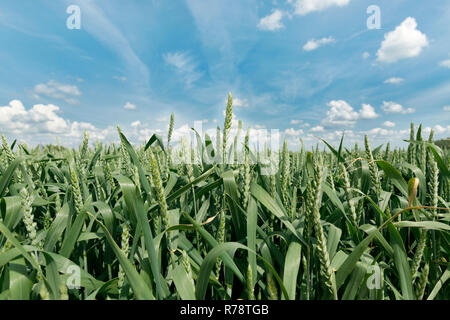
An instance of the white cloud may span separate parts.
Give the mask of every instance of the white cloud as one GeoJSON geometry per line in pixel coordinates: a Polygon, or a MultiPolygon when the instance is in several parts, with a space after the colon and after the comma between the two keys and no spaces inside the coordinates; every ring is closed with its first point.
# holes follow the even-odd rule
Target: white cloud
{"type": "Polygon", "coordinates": [[[257,28],[261,30],[271,31],[275,31],[280,29],[284,27],[284,26],[281,21],[284,15],[282,11],[277,9],[278,10],[274,10],[271,14],[260,19],[259,24],[258,22],[257,28]]]}
{"type": "Polygon", "coordinates": [[[9,105],[0,107],[0,126],[4,132],[30,140],[29,142],[54,142],[55,134],[64,139],[66,145],[81,139],[85,130],[88,131],[90,138],[95,139],[104,140],[111,137],[115,132],[113,126],[105,129],[99,129],[90,123],[67,120],[57,114],[61,111],[58,106],[51,104],[47,105],[39,104],[34,105],[31,109],[26,109],[20,100],[12,100],[9,105]]]}
{"type": "MultiPolygon", "coordinates": [[[[248,99],[245,98],[243,99],[235,97],[233,97],[233,107],[237,107],[238,108],[242,107],[244,108],[249,107],[248,99]]],[[[224,100],[225,104],[229,101],[226,99],[224,100]]]]}
{"type": "Polygon", "coordinates": [[[381,62],[390,63],[403,59],[415,57],[419,55],[424,47],[428,46],[427,36],[417,29],[417,23],[415,19],[411,17],[408,17],[393,31],[386,33],[380,48],[377,52],[377,60],[381,62]]]}
{"type": "Polygon", "coordinates": [[[389,121],[385,121],[383,124],[383,126],[388,127],[390,128],[395,127],[396,124],[393,122],[389,121]]]}
{"type": "Polygon", "coordinates": [[[188,52],[184,52],[178,51],[180,52],[169,52],[163,55],[163,58],[166,64],[174,68],[183,80],[189,88],[193,83],[201,78],[203,74],[197,70],[197,64],[188,52]]]}
{"type": "Polygon", "coordinates": [[[367,132],[371,135],[378,136],[393,136],[395,131],[382,128],[374,128],[367,132]]]}
{"type": "Polygon", "coordinates": [[[385,113],[390,114],[397,113],[406,114],[410,114],[415,112],[415,109],[411,108],[408,108],[406,109],[401,105],[397,103],[393,102],[388,102],[384,101],[383,104],[382,108],[385,113]]]}
{"type": "Polygon", "coordinates": [[[132,127],[138,127],[142,125],[140,121],[139,120],[132,123],[131,124],[132,127]]]}
{"type": "Polygon", "coordinates": [[[63,100],[70,104],[76,104],[79,102],[73,97],[81,96],[81,93],[77,86],[73,85],[61,84],[53,80],[48,81],[50,82],[38,84],[34,87],[34,97],[39,100],[41,95],[51,98],[63,100]]]}
{"type": "Polygon", "coordinates": [[[440,66],[448,68],[450,68],[450,59],[446,60],[445,60],[441,62],[440,61],[440,66]]]}
{"type": "Polygon", "coordinates": [[[298,136],[303,134],[305,132],[301,129],[295,130],[294,128],[290,128],[285,130],[285,134],[289,136],[298,136]]]}
{"type": "Polygon", "coordinates": [[[444,111],[449,112],[450,112],[450,105],[448,106],[444,106],[443,109],[444,111]]]}
{"type": "Polygon", "coordinates": [[[172,141],[176,142],[177,141],[182,140],[180,139],[186,136],[189,136],[192,132],[191,128],[186,124],[178,128],[174,129],[172,136],[172,141]]]}
{"type": "Polygon", "coordinates": [[[348,125],[352,126],[355,124],[359,117],[358,113],[345,101],[341,100],[332,100],[327,105],[331,108],[326,112],[327,116],[324,122],[331,125],[348,125]]]}
{"type": "Polygon", "coordinates": [[[367,104],[363,104],[362,107],[362,108],[359,112],[360,118],[363,119],[374,119],[380,116],[375,112],[375,110],[371,105],[367,104]]]}
{"type": "Polygon", "coordinates": [[[389,84],[399,84],[403,82],[405,80],[402,78],[397,77],[394,77],[390,78],[384,81],[384,83],[389,84]]]}
{"type": "Polygon", "coordinates": [[[326,112],[327,116],[322,122],[323,124],[328,125],[334,126],[339,125],[350,126],[354,126],[357,120],[362,119],[374,119],[379,116],[371,105],[367,104],[363,104],[359,112],[355,111],[346,101],[342,100],[332,100],[327,105],[331,108],[326,112]]]}
{"type": "Polygon", "coordinates": [[[295,9],[295,14],[304,15],[308,14],[308,13],[317,11],[321,11],[333,6],[343,7],[349,4],[351,0],[288,0],[289,3],[292,3],[295,9]]]}
{"type": "Polygon", "coordinates": [[[155,133],[160,135],[164,132],[160,129],[153,129],[155,130],[150,129],[148,125],[142,123],[139,120],[132,123],[131,122],[132,131],[130,132],[125,133],[126,137],[132,140],[143,141],[148,141],[149,138],[155,133]]]}
{"type": "Polygon", "coordinates": [[[249,106],[248,101],[249,100],[245,99],[233,98],[233,106],[236,107],[247,107],[249,106]]]}
{"type": "Polygon", "coordinates": [[[364,52],[362,55],[363,59],[368,59],[370,57],[370,53],[368,52],[364,52]]]}
{"type": "Polygon", "coordinates": [[[59,107],[52,105],[44,105],[40,104],[36,105],[30,110],[25,109],[21,101],[17,100],[14,100],[10,102],[9,106],[0,107],[0,124],[3,130],[9,131],[15,134],[20,134],[22,131],[31,133],[34,132],[38,132],[59,133],[67,128],[67,122],[55,113],[59,111],[59,107]]]}
{"type": "Polygon", "coordinates": [[[449,134],[450,132],[450,125],[446,126],[447,127],[443,127],[440,125],[436,125],[434,128],[435,133],[440,134],[449,134]]]}
{"type": "Polygon", "coordinates": [[[298,125],[300,127],[309,127],[310,125],[310,124],[305,122],[302,120],[301,120],[294,119],[290,121],[290,124],[293,125],[298,125]]]}
{"type": "Polygon", "coordinates": [[[112,78],[119,81],[126,82],[127,80],[127,78],[123,76],[113,76],[112,78]]]}
{"type": "Polygon", "coordinates": [[[136,110],[137,106],[136,108],[136,105],[129,102],[128,102],[122,107],[126,110],[136,110]]]}
{"type": "Polygon", "coordinates": [[[319,126],[314,127],[309,131],[314,132],[323,132],[325,131],[324,127],[319,125],[319,126]]]}
{"type": "Polygon", "coordinates": [[[331,37],[324,38],[317,40],[313,39],[308,41],[303,47],[303,50],[306,51],[312,51],[317,49],[321,46],[322,46],[326,44],[335,42],[335,40],[334,38],[330,36],[331,37]]]}

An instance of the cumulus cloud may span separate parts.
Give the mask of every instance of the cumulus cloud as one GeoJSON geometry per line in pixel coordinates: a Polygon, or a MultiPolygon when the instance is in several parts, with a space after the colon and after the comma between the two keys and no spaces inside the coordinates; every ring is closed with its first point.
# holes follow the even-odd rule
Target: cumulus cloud
{"type": "Polygon", "coordinates": [[[324,127],[319,125],[320,126],[316,126],[314,127],[309,131],[314,132],[323,132],[325,131],[324,127]]]}
{"type": "Polygon", "coordinates": [[[129,102],[125,102],[127,103],[122,107],[126,110],[136,110],[137,106],[136,108],[136,105],[129,102]]]}
{"type": "Polygon", "coordinates": [[[301,15],[305,15],[309,13],[317,11],[321,11],[334,6],[342,7],[348,5],[350,2],[350,0],[287,0],[294,6],[295,10],[295,14],[301,15]]]}
{"type": "Polygon", "coordinates": [[[140,141],[148,141],[152,135],[156,133],[160,135],[164,132],[163,131],[159,129],[152,130],[150,127],[138,120],[131,123],[131,125],[132,131],[124,134],[130,139],[140,141]]]}
{"type": "Polygon", "coordinates": [[[364,52],[362,55],[363,59],[368,59],[370,57],[370,53],[368,52],[364,52]]]}
{"type": "Polygon", "coordinates": [[[305,132],[301,129],[296,130],[293,128],[289,128],[285,130],[285,134],[289,136],[298,136],[303,134],[305,132]]]}
{"type": "Polygon", "coordinates": [[[419,30],[417,28],[417,21],[412,17],[407,17],[400,25],[396,27],[394,31],[388,32],[385,36],[380,48],[377,52],[377,60],[381,62],[390,63],[403,59],[415,57],[420,54],[424,47],[428,46],[427,36],[419,30]]]}
{"type": "Polygon", "coordinates": [[[359,112],[355,111],[353,107],[343,100],[332,100],[327,105],[331,108],[326,112],[327,117],[323,120],[323,124],[328,125],[334,126],[339,125],[350,126],[354,126],[357,120],[362,119],[374,119],[379,116],[371,105],[367,104],[363,104],[359,112]]]}
{"type": "Polygon", "coordinates": [[[186,85],[186,86],[190,87],[193,83],[201,78],[203,74],[197,70],[198,65],[191,56],[188,52],[177,51],[179,52],[169,52],[163,55],[163,58],[166,64],[174,68],[178,75],[182,78],[186,85]]]}
{"type": "Polygon", "coordinates": [[[390,128],[395,127],[396,124],[393,122],[389,121],[385,121],[383,124],[383,126],[388,127],[390,128]]]}
{"type": "Polygon", "coordinates": [[[317,49],[321,46],[331,43],[335,42],[335,40],[334,38],[330,36],[331,37],[323,38],[318,40],[314,39],[310,40],[303,46],[303,50],[306,51],[312,51],[317,49]]]}
{"type": "Polygon", "coordinates": [[[51,104],[49,105],[44,105],[40,104],[34,105],[32,109],[26,110],[21,101],[17,100],[12,100],[8,106],[0,107],[0,124],[3,130],[9,131],[15,134],[19,134],[23,131],[30,133],[36,132],[53,133],[60,133],[68,129],[68,123],[61,117],[56,114],[61,110],[56,106],[51,104]]]}
{"type": "Polygon", "coordinates": [[[405,114],[410,114],[415,112],[415,109],[411,108],[408,108],[406,109],[401,105],[397,103],[393,102],[388,102],[384,101],[383,104],[382,109],[385,113],[390,114],[398,113],[405,114]]]}
{"type": "Polygon", "coordinates": [[[63,138],[69,143],[82,137],[84,131],[87,131],[92,139],[96,139],[103,140],[115,133],[114,128],[110,127],[103,129],[99,129],[90,123],[73,121],[67,120],[60,116],[60,108],[52,104],[47,105],[39,104],[34,105],[31,109],[26,109],[20,100],[12,100],[9,105],[0,107],[0,126],[5,133],[9,133],[13,135],[28,138],[33,141],[39,138],[43,140],[38,142],[49,142],[57,135],[63,138]]]}
{"type": "Polygon", "coordinates": [[[371,105],[367,104],[363,104],[361,109],[359,112],[360,118],[363,119],[374,119],[380,116],[375,112],[375,110],[371,105]]]}
{"type": "Polygon", "coordinates": [[[435,133],[440,134],[450,134],[450,125],[448,125],[445,127],[444,127],[440,125],[436,125],[434,128],[435,133]]]}
{"type": "Polygon", "coordinates": [[[382,128],[374,128],[367,132],[371,135],[378,136],[393,136],[395,131],[394,130],[390,130],[382,128]]]}
{"type": "Polygon", "coordinates": [[[50,98],[62,100],[70,104],[76,104],[79,102],[73,97],[81,96],[81,93],[77,86],[73,85],[62,84],[57,82],[53,80],[48,81],[50,82],[38,84],[34,87],[34,97],[39,100],[43,96],[50,98]]]}
{"type": "Polygon", "coordinates": [[[262,18],[261,18],[257,26],[258,29],[268,31],[275,31],[280,29],[284,27],[284,26],[281,21],[284,15],[282,11],[277,9],[270,14],[262,18]]]}
{"type": "Polygon", "coordinates": [[[450,112],[450,105],[448,106],[444,106],[443,109],[444,111],[449,112],[450,112]]]}
{"type": "Polygon", "coordinates": [[[359,118],[359,114],[345,101],[341,100],[332,100],[327,105],[331,108],[326,112],[327,116],[324,122],[330,125],[346,125],[353,126],[359,118]]]}
{"type": "Polygon", "coordinates": [[[173,130],[172,139],[174,142],[177,141],[181,140],[182,137],[188,136],[193,132],[191,129],[191,127],[186,124],[182,126],[173,130]]]}
{"type": "Polygon", "coordinates": [[[294,119],[290,121],[290,124],[293,125],[297,125],[301,127],[309,127],[310,125],[311,124],[307,123],[302,120],[301,120],[294,119]]]}
{"type": "Polygon", "coordinates": [[[403,82],[405,80],[402,78],[397,77],[394,77],[390,78],[384,81],[384,83],[389,84],[399,84],[403,82]]]}
{"type": "Polygon", "coordinates": [[[450,68],[450,59],[446,60],[445,60],[441,62],[440,61],[440,66],[448,68],[450,68]]]}

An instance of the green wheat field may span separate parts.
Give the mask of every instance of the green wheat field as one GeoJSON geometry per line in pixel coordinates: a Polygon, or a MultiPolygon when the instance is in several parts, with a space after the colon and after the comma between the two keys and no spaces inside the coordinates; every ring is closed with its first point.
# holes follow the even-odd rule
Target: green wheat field
{"type": "Polygon", "coordinates": [[[155,135],[144,145],[133,146],[118,127],[119,144],[89,143],[88,134],[77,150],[49,144],[33,148],[2,138],[0,161],[0,299],[101,300],[159,299],[180,300],[331,300],[429,300],[450,298],[449,277],[450,228],[449,195],[449,151],[446,145],[433,142],[433,132],[424,138],[420,125],[411,125],[411,139],[404,142],[404,147],[391,150],[389,143],[373,148],[368,139],[349,149],[344,147],[344,136],[339,145],[333,146],[324,141],[307,151],[300,138],[298,152],[289,151],[285,141],[278,150],[257,151],[249,145],[249,133],[241,132],[246,142],[238,144],[238,137],[231,136],[232,98],[229,94],[224,123],[214,143],[209,136],[198,137],[195,149],[185,142],[180,150],[172,148],[171,138],[175,119],[172,114],[167,140],[155,135]],[[279,155],[275,164],[261,162],[262,153],[279,155]],[[209,161],[205,154],[228,161],[209,161]]]}

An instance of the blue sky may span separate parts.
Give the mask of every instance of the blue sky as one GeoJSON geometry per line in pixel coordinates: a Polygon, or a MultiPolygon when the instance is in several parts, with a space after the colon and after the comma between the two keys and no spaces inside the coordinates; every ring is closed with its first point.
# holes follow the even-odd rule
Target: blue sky
{"type": "Polygon", "coordinates": [[[422,123],[427,132],[434,127],[437,137],[450,137],[450,1],[434,0],[432,7],[425,1],[401,0],[280,0],[274,1],[238,0],[148,0],[73,0],[63,1],[41,0],[3,0],[0,7],[0,131],[13,138],[33,144],[59,141],[68,145],[79,143],[85,129],[94,140],[113,141],[117,138],[115,127],[118,123],[134,142],[143,142],[155,132],[164,135],[171,112],[175,112],[176,126],[175,139],[185,135],[196,121],[203,120],[205,129],[222,126],[226,94],[231,91],[235,100],[234,117],[243,121],[244,127],[277,129],[286,136],[292,148],[297,148],[299,136],[308,144],[316,144],[318,135],[336,144],[344,130],[347,144],[360,141],[368,133],[374,144],[389,142],[395,145],[405,145],[401,139],[408,139],[409,122],[422,123]],[[69,5],[78,5],[81,11],[81,29],[67,29],[66,21],[70,15],[65,11],[69,5]],[[368,29],[366,22],[370,15],[366,9],[371,5],[378,5],[381,15],[381,29],[368,29]]]}

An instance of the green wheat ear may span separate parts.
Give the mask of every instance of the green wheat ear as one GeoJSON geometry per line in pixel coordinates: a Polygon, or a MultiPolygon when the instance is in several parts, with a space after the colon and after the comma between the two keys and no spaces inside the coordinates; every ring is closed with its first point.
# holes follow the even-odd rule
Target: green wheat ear
{"type": "Polygon", "coordinates": [[[5,136],[2,133],[2,146],[3,150],[5,153],[9,163],[11,163],[15,158],[9,145],[5,136]]]}
{"type": "Polygon", "coordinates": [[[228,137],[232,124],[232,120],[233,112],[232,108],[233,104],[232,94],[230,92],[228,95],[228,100],[225,115],[224,125],[223,132],[223,144],[222,146],[223,164],[227,164],[227,153],[226,153],[228,137]]]}

